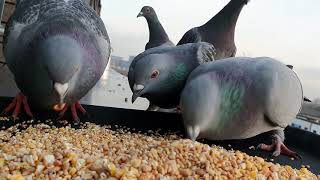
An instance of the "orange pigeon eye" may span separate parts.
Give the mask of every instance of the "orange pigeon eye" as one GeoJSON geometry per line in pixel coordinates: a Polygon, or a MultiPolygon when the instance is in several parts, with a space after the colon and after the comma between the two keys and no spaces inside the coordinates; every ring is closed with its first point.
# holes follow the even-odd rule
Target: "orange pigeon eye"
{"type": "Polygon", "coordinates": [[[151,79],[152,79],[156,78],[159,74],[159,71],[158,70],[154,70],[151,75],[151,79]]]}

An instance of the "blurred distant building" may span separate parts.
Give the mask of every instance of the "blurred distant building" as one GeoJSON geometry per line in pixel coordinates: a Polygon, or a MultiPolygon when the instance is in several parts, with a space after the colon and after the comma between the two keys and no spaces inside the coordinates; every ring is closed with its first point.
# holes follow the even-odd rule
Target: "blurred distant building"
{"type": "Polygon", "coordinates": [[[2,50],[3,48],[3,36],[5,24],[6,24],[9,18],[12,14],[15,8],[16,1],[14,0],[1,0],[0,3],[0,18],[1,22],[0,27],[0,61],[4,62],[4,58],[2,50]]]}
{"type": "Polygon", "coordinates": [[[129,67],[131,62],[133,58],[131,57],[129,57],[129,60],[124,60],[124,58],[119,56],[111,56],[111,59],[109,63],[110,63],[110,68],[114,69],[116,71],[121,74],[125,76],[127,76],[129,67]]]}

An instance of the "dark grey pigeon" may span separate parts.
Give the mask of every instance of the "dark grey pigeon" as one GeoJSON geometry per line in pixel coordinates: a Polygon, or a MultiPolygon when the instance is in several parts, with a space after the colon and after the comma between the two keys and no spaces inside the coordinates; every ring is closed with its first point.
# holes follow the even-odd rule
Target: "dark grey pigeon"
{"type": "Polygon", "coordinates": [[[202,42],[203,43],[191,43],[174,47],[158,47],[150,49],[142,53],[135,57],[130,66],[131,71],[129,71],[128,77],[129,83],[133,93],[132,102],[134,102],[137,97],[145,97],[153,104],[159,107],[168,109],[169,108],[176,108],[179,102],[180,93],[190,72],[200,64],[214,60],[214,48],[211,44],[202,42]]]}
{"type": "Polygon", "coordinates": [[[170,40],[166,32],[160,22],[155,11],[152,7],[148,6],[144,6],[141,10],[137,16],[138,17],[142,17],[143,15],[147,21],[149,29],[149,42],[146,44],[145,49],[146,50],[154,47],[163,46],[175,46],[170,40]]]}
{"type": "Polygon", "coordinates": [[[216,49],[215,61],[224,58],[230,57],[234,57],[236,53],[236,48],[234,40],[235,29],[238,17],[244,5],[248,3],[249,0],[231,0],[222,10],[206,23],[204,25],[197,27],[191,29],[184,34],[182,38],[178,43],[178,45],[189,43],[202,42],[207,42],[213,44],[216,49]]]}
{"type": "Polygon", "coordinates": [[[184,123],[188,136],[195,141],[198,138],[206,138],[212,140],[243,139],[252,137],[265,132],[273,131],[273,145],[260,144],[259,148],[270,151],[274,151],[273,155],[277,156],[281,153],[291,156],[298,156],[296,153],[290,150],[283,144],[284,138],[283,130],[292,122],[301,109],[303,97],[302,85],[297,75],[284,64],[276,60],[267,57],[251,58],[240,57],[227,58],[222,61],[217,61],[200,65],[190,74],[181,95],[180,105],[184,123]]]}
{"type": "MultiPolygon", "coordinates": [[[[144,6],[141,10],[137,16],[138,17],[142,17],[143,15],[147,21],[149,29],[149,41],[145,46],[145,50],[156,47],[161,46],[175,46],[170,40],[166,32],[160,22],[155,11],[152,7],[148,6],[144,6]]],[[[155,105],[151,103],[150,104],[147,110],[150,111],[159,111],[163,112],[168,110],[160,108],[155,105]]],[[[169,110],[169,112],[171,111],[175,111],[173,110],[169,110]]]]}
{"type": "Polygon", "coordinates": [[[27,101],[41,108],[50,109],[61,111],[60,115],[63,115],[67,108],[71,106],[72,113],[74,120],[79,120],[76,111],[78,109],[84,113],[86,112],[78,102],[96,83],[102,75],[107,65],[110,54],[110,41],[105,27],[101,19],[97,15],[95,11],[82,0],[20,0],[13,14],[6,25],[4,37],[4,54],[8,66],[14,75],[15,81],[21,92],[12,103],[5,111],[6,112],[14,108],[13,116],[17,118],[20,107],[23,103],[25,109],[30,116],[33,116],[29,109],[27,101]]]}

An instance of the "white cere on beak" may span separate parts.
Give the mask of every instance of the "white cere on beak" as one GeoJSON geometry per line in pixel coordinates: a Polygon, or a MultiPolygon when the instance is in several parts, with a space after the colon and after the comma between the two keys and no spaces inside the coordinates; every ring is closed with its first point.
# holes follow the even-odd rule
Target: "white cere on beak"
{"type": "Polygon", "coordinates": [[[200,127],[198,126],[187,126],[187,133],[190,139],[194,141],[196,140],[200,133],[200,127]]]}
{"type": "Polygon", "coordinates": [[[59,95],[60,99],[60,103],[62,104],[64,100],[64,98],[67,92],[68,88],[68,83],[63,84],[59,83],[54,83],[54,88],[58,95],[59,95]]]}
{"type": "Polygon", "coordinates": [[[144,86],[139,84],[134,84],[133,89],[134,91],[138,91],[144,89],[144,86]]]}
{"type": "Polygon", "coordinates": [[[143,12],[138,12],[140,13],[136,16],[138,17],[143,16],[143,12]]]}

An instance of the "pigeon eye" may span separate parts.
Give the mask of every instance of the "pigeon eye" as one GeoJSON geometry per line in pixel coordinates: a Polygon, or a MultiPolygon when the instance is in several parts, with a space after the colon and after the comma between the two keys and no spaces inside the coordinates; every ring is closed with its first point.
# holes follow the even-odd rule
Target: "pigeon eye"
{"type": "Polygon", "coordinates": [[[150,13],[150,9],[149,8],[145,10],[147,11],[145,12],[150,13]]]}
{"type": "Polygon", "coordinates": [[[159,74],[159,71],[158,70],[154,70],[151,75],[151,79],[152,79],[156,78],[159,74]]]}

